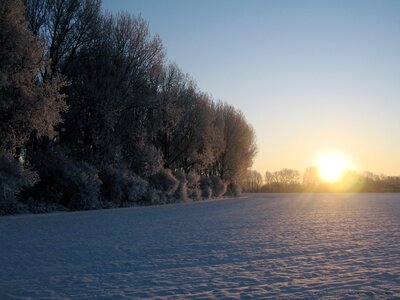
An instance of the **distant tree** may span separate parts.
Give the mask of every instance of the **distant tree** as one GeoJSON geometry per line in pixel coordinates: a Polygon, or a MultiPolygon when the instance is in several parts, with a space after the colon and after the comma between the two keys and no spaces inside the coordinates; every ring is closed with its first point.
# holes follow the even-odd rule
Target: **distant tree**
{"type": "Polygon", "coordinates": [[[248,170],[246,173],[245,177],[243,178],[241,182],[242,188],[244,192],[255,192],[260,190],[263,184],[263,179],[261,174],[255,170],[248,170]]]}
{"type": "Polygon", "coordinates": [[[267,184],[271,184],[272,182],[273,175],[270,171],[266,171],[264,177],[264,183],[267,184]]]}
{"type": "Polygon", "coordinates": [[[281,170],[273,172],[265,172],[265,184],[263,188],[264,190],[274,192],[292,192],[300,190],[300,183],[301,177],[299,171],[291,169],[285,169],[287,168],[281,170]]]}
{"type": "Polygon", "coordinates": [[[300,182],[300,175],[299,171],[291,169],[283,169],[277,172],[278,181],[284,185],[289,186],[297,184],[301,183],[300,182]]]}
{"type": "Polygon", "coordinates": [[[362,181],[362,186],[361,191],[368,192],[400,192],[400,176],[387,176],[382,174],[378,175],[371,172],[365,171],[359,175],[359,181],[362,181]]]}
{"type": "Polygon", "coordinates": [[[303,175],[303,186],[307,189],[316,189],[319,185],[321,181],[318,168],[316,167],[307,167],[303,175]]]}
{"type": "Polygon", "coordinates": [[[383,176],[378,175],[371,172],[366,171],[360,174],[360,176],[363,181],[363,190],[367,192],[378,191],[382,190],[381,189],[381,185],[382,185],[381,179],[383,176]]]}

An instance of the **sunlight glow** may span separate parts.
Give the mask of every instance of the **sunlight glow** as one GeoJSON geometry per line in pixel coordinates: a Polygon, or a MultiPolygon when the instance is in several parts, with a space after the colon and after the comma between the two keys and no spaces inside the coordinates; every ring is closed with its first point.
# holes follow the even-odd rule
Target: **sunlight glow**
{"type": "Polygon", "coordinates": [[[328,152],[321,155],[318,161],[318,165],[320,176],[323,181],[330,182],[334,182],[339,181],[345,170],[349,169],[351,166],[350,162],[343,154],[334,152],[328,152]]]}

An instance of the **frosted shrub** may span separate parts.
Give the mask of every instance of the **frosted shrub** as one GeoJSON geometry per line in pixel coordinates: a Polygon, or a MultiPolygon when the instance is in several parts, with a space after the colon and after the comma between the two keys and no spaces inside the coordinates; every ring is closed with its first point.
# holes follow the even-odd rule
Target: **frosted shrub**
{"type": "Polygon", "coordinates": [[[227,186],[222,180],[219,176],[211,176],[210,179],[211,186],[213,197],[220,197],[224,195],[227,189],[227,186]]]}
{"type": "Polygon", "coordinates": [[[241,186],[239,184],[235,183],[230,183],[227,188],[226,196],[236,197],[240,196],[241,192],[241,186]]]}
{"type": "Polygon", "coordinates": [[[189,201],[188,192],[188,188],[187,186],[188,182],[186,177],[184,173],[181,172],[175,175],[179,183],[177,188],[174,194],[174,196],[176,199],[176,200],[185,202],[189,201]]]}
{"type": "Polygon", "coordinates": [[[164,192],[168,195],[172,195],[177,189],[179,184],[179,182],[173,175],[170,169],[161,169],[157,174],[150,176],[149,181],[150,179],[150,184],[156,189],[164,192]]]}
{"type": "Polygon", "coordinates": [[[139,142],[130,149],[132,153],[129,159],[127,160],[129,168],[133,169],[139,176],[143,178],[147,178],[153,175],[158,173],[162,168],[163,162],[162,157],[160,153],[154,146],[146,144],[142,142],[139,142]]]}
{"type": "Polygon", "coordinates": [[[142,204],[149,201],[149,186],[147,182],[135,174],[124,166],[107,166],[101,171],[102,189],[102,193],[104,200],[114,203],[120,206],[124,203],[131,203],[142,204]]]}
{"type": "Polygon", "coordinates": [[[201,193],[202,198],[206,199],[210,199],[212,196],[211,182],[209,177],[203,176],[200,181],[200,185],[201,193]]]}
{"type": "Polygon", "coordinates": [[[99,196],[101,182],[99,179],[97,169],[85,162],[77,162],[75,165],[76,169],[72,170],[69,174],[67,173],[65,174],[71,182],[70,186],[73,190],[69,207],[75,209],[94,209],[100,207],[99,196]]]}
{"type": "Polygon", "coordinates": [[[154,189],[149,186],[149,188],[147,191],[146,197],[146,201],[144,204],[148,205],[159,204],[164,204],[166,203],[166,199],[162,192],[158,191],[154,189]]]}
{"type": "Polygon", "coordinates": [[[198,188],[194,189],[193,189],[189,191],[189,194],[190,198],[194,200],[195,201],[201,200],[202,199],[201,190],[198,188]]]}
{"type": "Polygon", "coordinates": [[[42,154],[37,159],[40,160],[39,173],[41,181],[34,189],[39,195],[48,197],[51,202],[59,203],[71,209],[92,209],[100,207],[99,194],[101,182],[98,177],[97,169],[85,162],[77,162],[66,156],[62,151],[58,150],[53,152],[49,152],[42,154]]]}
{"type": "Polygon", "coordinates": [[[16,195],[25,187],[31,186],[39,180],[37,174],[28,170],[24,170],[22,166],[18,162],[7,156],[0,155],[0,215],[2,214],[15,213],[16,207],[16,195]]]}
{"type": "Polygon", "coordinates": [[[201,200],[201,192],[199,187],[200,181],[200,177],[198,174],[194,173],[190,173],[186,175],[187,184],[188,194],[189,197],[194,200],[201,200]]]}

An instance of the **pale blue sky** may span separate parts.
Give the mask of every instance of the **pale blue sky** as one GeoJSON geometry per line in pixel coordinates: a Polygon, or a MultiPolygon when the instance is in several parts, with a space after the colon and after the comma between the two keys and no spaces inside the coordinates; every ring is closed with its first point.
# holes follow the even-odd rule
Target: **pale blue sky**
{"type": "Polygon", "coordinates": [[[316,157],[325,150],[338,150],[351,158],[358,170],[366,170],[400,176],[400,1],[301,1],[175,0],[105,0],[102,8],[115,12],[124,10],[136,15],[141,14],[143,18],[149,21],[151,31],[160,35],[166,49],[168,58],[176,63],[196,80],[201,90],[210,93],[216,99],[226,101],[243,111],[247,119],[255,127],[259,152],[253,167],[261,172],[278,170],[285,167],[302,170],[315,162],[316,157]]]}

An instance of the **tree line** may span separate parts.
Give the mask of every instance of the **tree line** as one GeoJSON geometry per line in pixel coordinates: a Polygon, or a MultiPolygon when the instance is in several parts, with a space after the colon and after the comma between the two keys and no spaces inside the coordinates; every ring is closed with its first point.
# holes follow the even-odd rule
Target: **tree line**
{"type": "Polygon", "coordinates": [[[349,170],[344,171],[338,180],[333,182],[327,182],[321,179],[320,173],[318,167],[308,167],[302,174],[298,170],[288,169],[283,169],[278,171],[272,172],[267,171],[263,176],[258,172],[254,170],[248,170],[243,178],[242,185],[243,191],[248,192],[400,192],[400,176],[396,176],[378,175],[367,171],[359,173],[355,171],[349,170]]]}
{"type": "Polygon", "coordinates": [[[240,192],[239,182],[251,165],[256,152],[254,131],[242,113],[227,103],[213,100],[210,95],[199,90],[194,80],[174,63],[168,62],[160,36],[150,34],[149,25],[143,18],[124,13],[113,14],[101,11],[101,2],[97,0],[3,0],[0,4],[0,199],[1,213],[56,209],[89,209],[130,205],[145,205],[219,197],[225,194],[236,195],[240,192]]]}

